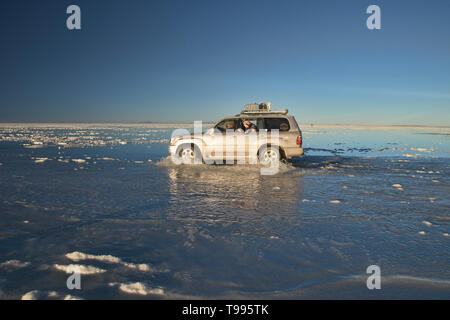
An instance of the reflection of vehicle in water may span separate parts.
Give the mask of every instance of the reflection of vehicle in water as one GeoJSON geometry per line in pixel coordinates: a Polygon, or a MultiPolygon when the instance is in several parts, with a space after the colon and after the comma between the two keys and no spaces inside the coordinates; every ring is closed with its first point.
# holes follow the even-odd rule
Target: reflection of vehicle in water
{"type": "Polygon", "coordinates": [[[204,133],[175,136],[171,140],[169,151],[173,159],[180,160],[185,163],[202,162],[209,163],[233,160],[255,163],[257,158],[261,164],[269,164],[284,159],[288,159],[303,155],[302,140],[302,133],[294,117],[287,114],[288,110],[270,110],[270,103],[261,103],[259,104],[247,104],[240,114],[222,119],[212,128],[204,133]]]}
{"type": "Polygon", "coordinates": [[[302,175],[288,164],[283,164],[280,175],[268,176],[261,175],[258,167],[246,165],[214,167],[204,164],[196,166],[186,166],[168,165],[167,170],[169,179],[170,201],[174,210],[171,214],[178,219],[190,219],[206,221],[213,220],[234,221],[251,220],[256,218],[252,213],[257,212],[259,221],[265,217],[270,221],[292,219],[294,215],[299,213],[298,204],[302,198],[302,175]]]}

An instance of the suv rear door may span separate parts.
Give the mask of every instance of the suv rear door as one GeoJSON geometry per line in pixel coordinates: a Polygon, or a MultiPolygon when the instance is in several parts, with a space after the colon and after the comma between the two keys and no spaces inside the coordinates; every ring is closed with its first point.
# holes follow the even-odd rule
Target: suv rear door
{"type": "Polygon", "coordinates": [[[264,128],[269,132],[272,130],[279,130],[279,147],[284,148],[295,146],[298,134],[298,130],[293,123],[289,121],[289,118],[285,117],[265,117],[264,120],[264,128]]]}

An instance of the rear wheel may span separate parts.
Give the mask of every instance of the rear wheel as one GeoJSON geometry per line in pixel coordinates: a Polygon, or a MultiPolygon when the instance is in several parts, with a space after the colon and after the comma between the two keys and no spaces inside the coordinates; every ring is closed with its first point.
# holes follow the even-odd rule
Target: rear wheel
{"type": "Polygon", "coordinates": [[[265,146],[260,149],[258,157],[259,159],[260,164],[265,165],[275,165],[279,163],[280,159],[280,156],[279,147],[265,146]]]}

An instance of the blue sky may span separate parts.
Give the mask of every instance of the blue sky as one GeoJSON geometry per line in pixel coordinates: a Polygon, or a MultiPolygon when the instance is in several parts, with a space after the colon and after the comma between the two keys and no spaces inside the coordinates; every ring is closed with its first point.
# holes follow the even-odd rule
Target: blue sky
{"type": "Polygon", "coordinates": [[[287,107],[300,123],[422,124],[431,125],[450,125],[450,0],[415,1],[411,0],[381,1],[372,0],[314,1],[183,0],[81,1],[46,0],[40,1],[7,0],[0,3],[0,32],[2,47],[0,54],[0,122],[20,121],[107,122],[121,121],[190,122],[194,120],[212,121],[238,112],[244,104],[257,101],[272,101],[273,105],[287,107]],[[66,8],[71,4],[80,5],[82,30],[70,32],[66,27],[66,8]],[[366,7],[375,3],[381,7],[381,30],[367,30],[366,25],[366,7]]]}

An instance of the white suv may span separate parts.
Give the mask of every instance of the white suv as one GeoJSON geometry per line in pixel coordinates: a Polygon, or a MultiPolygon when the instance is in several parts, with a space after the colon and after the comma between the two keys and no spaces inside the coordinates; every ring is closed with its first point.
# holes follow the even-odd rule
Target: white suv
{"type": "Polygon", "coordinates": [[[234,161],[238,161],[254,163],[258,161],[263,164],[268,164],[272,162],[303,155],[304,151],[302,147],[302,133],[294,117],[287,114],[288,110],[270,110],[270,103],[248,104],[240,114],[222,119],[206,132],[173,136],[170,143],[169,150],[173,160],[178,163],[220,163],[234,161]]]}

